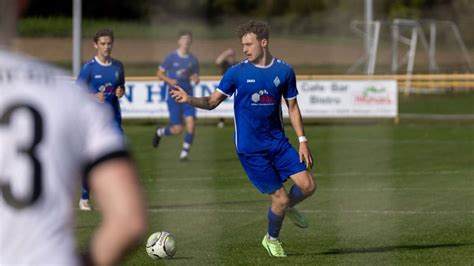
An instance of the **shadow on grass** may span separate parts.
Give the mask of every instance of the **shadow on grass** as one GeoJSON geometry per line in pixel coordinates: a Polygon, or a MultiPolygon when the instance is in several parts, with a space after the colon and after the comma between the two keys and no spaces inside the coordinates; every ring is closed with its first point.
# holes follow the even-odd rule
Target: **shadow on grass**
{"type": "Polygon", "coordinates": [[[174,261],[177,260],[190,260],[195,258],[193,257],[174,257],[168,260],[174,261]]]}
{"type": "Polygon", "coordinates": [[[311,255],[315,256],[328,255],[340,255],[351,254],[374,253],[379,253],[397,251],[406,251],[427,249],[442,248],[450,248],[457,247],[474,245],[474,243],[454,243],[452,244],[438,244],[416,245],[406,245],[392,246],[365,248],[356,248],[330,249],[329,251],[318,253],[299,253],[287,254],[290,256],[303,256],[311,255]]]}

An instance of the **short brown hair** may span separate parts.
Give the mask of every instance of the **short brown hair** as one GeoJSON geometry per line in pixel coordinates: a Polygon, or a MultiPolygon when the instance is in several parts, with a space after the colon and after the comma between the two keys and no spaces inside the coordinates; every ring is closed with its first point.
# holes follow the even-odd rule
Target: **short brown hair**
{"type": "Polygon", "coordinates": [[[112,30],[105,28],[106,29],[101,29],[96,32],[93,38],[95,44],[96,43],[97,43],[99,38],[102,37],[106,36],[111,38],[112,42],[114,41],[114,35],[112,30]]]}
{"type": "Polygon", "coordinates": [[[237,32],[238,36],[240,39],[245,35],[250,33],[254,33],[257,37],[257,40],[267,39],[268,41],[269,37],[269,29],[268,24],[262,21],[255,21],[251,20],[246,23],[242,24],[237,28],[237,32]]]}
{"type": "Polygon", "coordinates": [[[182,37],[182,36],[186,36],[186,35],[190,37],[192,40],[192,32],[188,30],[180,30],[178,33],[178,39],[182,37]]]}

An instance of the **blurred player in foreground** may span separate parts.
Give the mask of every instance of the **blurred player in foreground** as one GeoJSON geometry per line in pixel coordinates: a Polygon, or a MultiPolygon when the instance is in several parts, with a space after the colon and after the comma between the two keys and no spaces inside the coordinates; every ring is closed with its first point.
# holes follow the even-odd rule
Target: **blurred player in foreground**
{"type": "MultiPolygon", "coordinates": [[[[197,58],[189,52],[192,41],[192,36],[191,32],[185,31],[181,31],[178,35],[178,49],[168,55],[160,66],[157,72],[158,77],[166,83],[166,88],[172,88],[177,85],[184,89],[189,95],[193,95],[193,87],[192,83],[199,84],[199,66],[197,58]]],[[[170,97],[167,97],[167,101],[169,116],[170,126],[162,128],[157,128],[153,137],[152,144],[155,148],[158,147],[161,137],[181,134],[183,130],[183,117],[186,125],[184,136],[183,146],[179,158],[182,161],[187,161],[194,136],[196,115],[196,111],[194,107],[187,104],[177,103],[170,97]]]]}
{"type": "Polygon", "coordinates": [[[177,102],[186,103],[201,108],[210,110],[215,108],[224,100],[234,94],[235,134],[235,142],[237,153],[243,167],[254,186],[263,193],[269,194],[271,198],[271,207],[268,211],[268,231],[261,242],[270,256],[281,257],[287,256],[278,237],[286,214],[294,224],[302,228],[307,228],[308,224],[300,212],[296,210],[294,206],[314,193],[316,185],[311,174],[308,170],[313,164],[313,159],[304,132],[302,119],[296,97],[297,93],[295,73],[292,67],[280,59],[274,58],[269,52],[269,33],[268,26],[262,22],[249,21],[238,28],[238,34],[243,46],[243,51],[247,59],[229,69],[223,77],[217,90],[209,97],[193,97],[187,94],[185,90],[177,86],[169,92],[177,102]],[[284,132],[281,110],[281,100],[283,96],[288,107],[289,115],[292,124],[300,143],[298,153],[290,144],[284,132]],[[289,177],[294,183],[289,192],[284,188],[283,184],[289,177]]]}
{"type": "MultiPolygon", "coordinates": [[[[107,104],[112,108],[114,115],[114,120],[113,124],[118,131],[123,135],[123,130],[121,126],[121,112],[119,100],[124,94],[124,89],[125,77],[123,65],[120,61],[111,57],[112,50],[114,42],[114,33],[109,29],[102,29],[97,31],[93,38],[94,46],[96,50],[96,56],[87,62],[82,68],[76,82],[77,85],[87,87],[90,93],[95,94],[98,102],[107,104]]],[[[81,198],[79,202],[79,206],[81,210],[90,211],[91,209],[89,201],[89,188],[85,179],[82,186],[82,191],[81,198]]]]}
{"type": "MultiPolygon", "coordinates": [[[[139,244],[146,230],[146,216],[142,194],[135,167],[129,157],[121,135],[113,126],[111,113],[107,109],[93,101],[83,90],[75,89],[69,80],[56,78],[67,74],[27,57],[11,52],[4,46],[0,51],[0,236],[0,265],[78,265],[82,264],[105,265],[115,265],[132,248],[139,244]],[[102,221],[93,233],[87,251],[82,262],[75,252],[73,199],[82,174],[88,177],[92,190],[96,195],[96,201],[102,215],[102,221]]],[[[0,38],[5,44],[15,26],[15,1],[0,1],[0,38]]]]}

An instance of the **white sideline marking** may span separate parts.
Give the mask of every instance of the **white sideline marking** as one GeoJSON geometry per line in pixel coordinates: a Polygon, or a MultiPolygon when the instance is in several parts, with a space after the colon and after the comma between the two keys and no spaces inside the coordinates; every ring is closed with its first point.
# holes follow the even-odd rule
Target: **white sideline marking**
{"type": "Polygon", "coordinates": [[[474,187],[470,188],[469,187],[455,188],[457,187],[449,188],[442,188],[438,189],[429,187],[402,187],[398,188],[388,187],[382,187],[378,188],[334,188],[322,189],[320,190],[327,191],[338,191],[345,192],[343,191],[365,192],[374,192],[395,191],[424,191],[443,192],[447,192],[468,191],[474,191],[474,187]]]}
{"type": "Polygon", "coordinates": [[[341,142],[348,143],[376,143],[381,144],[379,143],[396,144],[452,144],[474,144],[474,141],[470,140],[447,140],[425,139],[409,139],[395,140],[387,139],[353,138],[335,138],[331,139],[321,139],[316,142],[323,143],[343,143],[341,142]]]}
{"type": "MultiPolygon", "coordinates": [[[[474,170],[441,170],[437,171],[398,171],[376,172],[357,172],[323,173],[313,173],[316,177],[323,176],[378,176],[401,175],[411,176],[424,175],[445,175],[470,174],[474,174],[474,170]]],[[[175,178],[169,177],[158,177],[154,179],[148,179],[148,181],[197,181],[220,180],[247,179],[248,178],[244,176],[234,177],[201,177],[196,177],[175,178]]]]}
{"type": "MultiPolygon", "coordinates": [[[[364,214],[362,215],[371,214],[394,215],[440,215],[463,214],[474,214],[474,210],[460,211],[433,211],[411,210],[300,210],[301,212],[311,214],[316,214],[320,213],[325,214],[336,214],[340,213],[355,214],[364,214]]],[[[178,212],[203,213],[261,213],[264,211],[262,210],[236,209],[221,209],[199,208],[195,207],[191,208],[148,208],[149,212],[157,213],[178,212]]]]}
{"type": "Polygon", "coordinates": [[[438,171],[397,171],[375,172],[352,172],[330,173],[319,173],[321,174],[316,173],[316,176],[377,176],[398,175],[411,175],[409,176],[418,175],[453,175],[466,173],[470,173],[474,174],[474,171],[466,170],[442,170],[438,171]]]}
{"type": "Polygon", "coordinates": [[[402,119],[413,118],[417,119],[434,120],[464,120],[468,121],[470,120],[474,120],[474,115],[472,114],[421,114],[407,113],[403,113],[405,114],[400,114],[400,118],[402,119]]]}
{"type": "MultiPolygon", "coordinates": [[[[442,192],[470,192],[474,191],[474,187],[466,187],[458,188],[454,187],[448,188],[440,188],[438,189],[430,187],[403,187],[397,188],[391,187],[369,188],[355,188],[350,187],[346,188],[318,188],[319,193],[324,192],[377,192],[400,191],[432,191],[437,193],[442,192]]],[[[220,192],[237,193],[253,193],[257,190],[251,187],[243,189],[232,189],[234,188],[226,189],[204,188],[165,188],[153,190],[153,192],[162,193],[180,193],[184,192],[195,193],[220,192]]]]}

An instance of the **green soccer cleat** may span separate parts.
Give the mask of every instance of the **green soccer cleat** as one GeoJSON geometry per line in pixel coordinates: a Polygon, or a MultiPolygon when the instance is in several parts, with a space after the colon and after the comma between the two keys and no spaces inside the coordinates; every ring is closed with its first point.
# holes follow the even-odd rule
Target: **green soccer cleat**
{"type": "Polygon", "coordinates": [[[305,218],[298,210],[293,207],[289,207],[286,211],[286,214],[295,225],[301,228],[306,228],[308,227],[308,223],[306,222],[305,218]]]}
{"type": "Polygon", "coordinates": [[[287,257],[284,250],[282,246],[282,243],[278,240],[270,240],[268,236],[268,234],[266,234],[263,239],[262,242],[262,244],[267,251],[270,256],[275,257],[287,257]]]}

